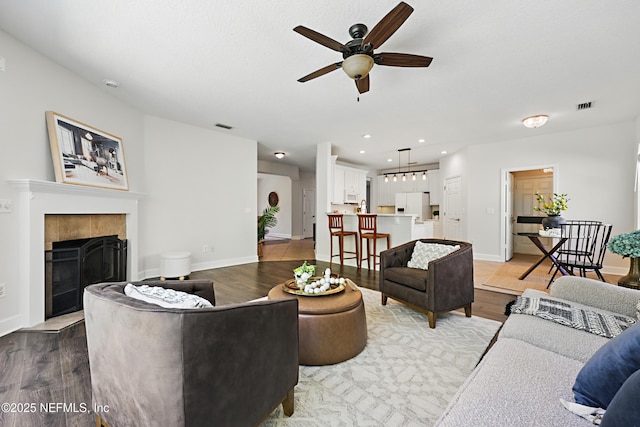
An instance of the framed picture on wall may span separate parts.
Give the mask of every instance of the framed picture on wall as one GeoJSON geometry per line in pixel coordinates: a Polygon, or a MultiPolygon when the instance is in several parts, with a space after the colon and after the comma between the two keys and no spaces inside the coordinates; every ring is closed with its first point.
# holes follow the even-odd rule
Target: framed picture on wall
{"type": "Polygon", "coordinates": [[[52,111],[46,111],[47,126],[56,180],[57,182],[129,191],[123,144],[121,138],[82,123],[52,111]]]}

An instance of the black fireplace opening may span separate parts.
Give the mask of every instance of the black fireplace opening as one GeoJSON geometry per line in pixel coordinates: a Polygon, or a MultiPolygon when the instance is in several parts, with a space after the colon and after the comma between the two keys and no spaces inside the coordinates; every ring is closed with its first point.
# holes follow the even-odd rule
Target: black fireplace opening
{"type": "Polygon", "coordinates": [[[45,319],[77,311],[83,309],[83,292],[85,287],[93,283],[122,281],[126,280],[127,266],[127,240],[120,240],[117,235],[53,242],[51,250],[45,251],[45,319]]]}

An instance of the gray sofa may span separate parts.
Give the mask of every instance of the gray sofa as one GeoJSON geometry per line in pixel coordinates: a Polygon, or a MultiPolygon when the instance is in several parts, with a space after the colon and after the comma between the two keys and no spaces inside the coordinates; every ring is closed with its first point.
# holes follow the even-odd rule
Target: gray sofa
{"type": "MultiPolygon", "coordinates": [[[[584,364],[609,339],[531,315],[512,313],[504,324],[495,343],[460,389],[436,425],[442,427],[467,425],[480,426],[590,426],[590,422],[570,412],[560,402],[560,398],[570,402],[574,401],[572,389],[577,375],[584,364]]],[[[565,276],[556,280],[550,289],[550,299],[569,301],[575,306],[606,313],[620,314],[636,318],[636,307],[640,298],[640,291],[620,287],[594,280],[570,276],[565,276]]],[[[549,298],[545,292],[527,289],[522,296],[549,298]]]]}
{"type": "MultiPolygon", "coordinates": [[[[95,284],[87,287],[84,294],[84,309],[91,378],[92,395],[97,425],[120,426],[255,426],[282,402],[285,415],[293,414],[294,387],[298,381],[298,305],[296,299],[252,302],[195,309],[166,308],[129,297],[123,292],[127,282],[95,284]]],[[[215,305],[213,282],[204,280],[185,281],[148,281],[131,283],[169,288],[197,295],[215,305]]]]}

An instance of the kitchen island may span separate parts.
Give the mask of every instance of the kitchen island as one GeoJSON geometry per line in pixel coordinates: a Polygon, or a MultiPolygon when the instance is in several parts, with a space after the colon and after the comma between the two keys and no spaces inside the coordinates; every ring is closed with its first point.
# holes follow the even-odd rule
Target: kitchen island
{"type": "MultiPolygon", "coordinates": [[[[422,221],[416,221],[417,215],[411,214],[378,214],[377,221],[377,229],[378,233],[386,233],[390,234],[391,248],[413,240],[424,238],[432,238],[434,235],[434,221],[430,220],[422,221]]],[[[351,213],[344,213],[343,222],[345,231],[358,231],[358,219],[357,214],[351,213]]],[[[345,251],[354,251],[353,239],[345,239],[345,251]]],[[[380,239],[377,244],[377,251],[379,252],[386,249],[386,240],[380,239]]],[[[346,265],[356,266],[356,259],[345,260],[346,265]]],[[[337,253],[338,243],[336,238],[334,238],[334,252],[337,253]]],[[[363,268],[368,264],[365,261],[363,268]]],[[[366,245],[364,249],[366,255],[366,245]]]]}

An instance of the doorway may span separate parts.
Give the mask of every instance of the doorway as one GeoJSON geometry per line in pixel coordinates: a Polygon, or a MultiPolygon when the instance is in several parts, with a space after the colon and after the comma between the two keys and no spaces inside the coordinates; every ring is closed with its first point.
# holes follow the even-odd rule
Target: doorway
{"type": "MultiPolygon", "coordinates": [[[[557,185],[557,165],[545,165],[531,168],[505,169],[502,174],[502,190],[501,198],[502,202],[501,251],[504,255],[504,261],[508,261],[513,257],[513,253],[539,255],[539,251],[528,238],[516,234],[520,232],[537,232],[539,224],[518,223],[517,216],[542,216],[532,208],[537,205],[536,191],[546,198],[551,197],[557,185]]],[[[542,242],[546,245],[550,242],[542,242]]]]}
{"type": "Polygon", "coordinates": [[[315,190],[311,189],[303,189],[303,238],[309,238],[313,237],[315,241],[316,205],[315,190]]]}
{"type": "Polygon", "coordinates": [[[444,190],[443,197],[444,203],[443,207],[444,229],[443,227],[444,238],[452,240],[462,240],[465,238],[462,234],[462,183],[460,175],[455,177],[447,178],[444,182],[444,190]]]}

